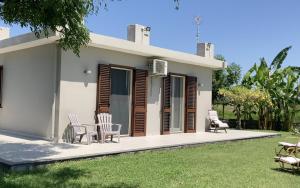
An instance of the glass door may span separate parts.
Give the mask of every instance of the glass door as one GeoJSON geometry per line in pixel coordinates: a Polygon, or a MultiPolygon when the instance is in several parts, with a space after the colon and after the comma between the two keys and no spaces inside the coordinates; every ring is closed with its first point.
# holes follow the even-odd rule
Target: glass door
{"type": "Polygon", "coordinates": [[[176,76],[172,75],[171,78],[171,124],[170,129],[171,133],[181,132],[183,131],[184,121],[184,80],[185,78],[181,76],[176,76]]]}
{"type": "Polygon", "coordinates": [[[122,135],[129,135],[130,133],[131,111],[131,89],[132,71],[127,69],[115,68],[113,67],[111,70],[111,87],[110,108],[110,112],[112,115],[112,122],[117,124],[121,124],[122,125],[121,132],[122,135]]]}

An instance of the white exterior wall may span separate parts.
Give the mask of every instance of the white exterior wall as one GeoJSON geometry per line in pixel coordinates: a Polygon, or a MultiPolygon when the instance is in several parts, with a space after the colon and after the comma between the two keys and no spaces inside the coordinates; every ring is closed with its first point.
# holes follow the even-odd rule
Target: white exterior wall
{"type": "Polygon", "coordinates": [[[206,118],[208,114],[208,110],[212,109],[211,108],[212,96],[212,70],[206,68],[202,68],[197,66],[190,65],[186,65],[182,64],[169,62],[168,65],[168,72],[185,74],[189,76],[196,76],[197,78],[197,108],[196,131],[198,132],[202,132],[206,130],[207,130],[208,124],[206,118]],[[200,85],[203,84],[203,86],[200,85]]]}
{"type": "Polygon", "coordinates": [[[54,107],[55,76],[56,56],[57,50],[55,44],[51,45],[47,45],[13,52],[0,55],[0,64],[3,65],[3,90],[2,107],[0,110],[0,129],[4,129],[8,130],[17,131],[49,139],[52,135],[54,119],[53,113],[54,107]]]}
{"type": "MultiPolygon", "coordinates": [[[[90,47],[81,49],[80,58],[76,57],[72,52],[62,52],[61,59],[61,75],[59,105],[59,126],[57,134],[59,138],[61,138],[65,129],[69,122],[67,117],[68,113],[77,113],[82,123],[94,123],[94,116],[96,107],[97,71],[98,64],[113,64],[129,66],[141,69],[147,69],[147,59],[145,57],[106,50],[90,47]],[[92,70],[92,74],[86,76],[83,72],[87,69],[92,70]]],[[[192,76],[197,76],[198,80],[198,84],[203,83],[203,87],[198,86],[197,111],[197,131],[205,131],[207,111],[211,108],[211,92],[212,70],[192,65],[186,65],[177,63],[169,62],[169,72],[185,74],[192,76]]],[[[161,111],[161,99],[162,83],[161,78],[155,77],[154,78],[148,77],[148,91],[147,122],[147,126],[146,135],[160,135],[161,111]]]]}
{"type": "MultiPolygon", "coordinates": [[[[22,132],[45,138],[51,138],[53,135],[58,138],[62,138],[65,129],[69,122],[67,115],[72,112],[77,114],[83,123],[94,123],[94,115],[96,107],[96,92],[97,86],[98,64],[112,64],[129,66],[141,69],[147,69],[147,58],[140,56],[91,47],[83,48],[79,58],[71,52],[59,51],[54,44],[51,44],[13,52],[0,55],[0,64],[4,66],[3,91],[3,108],[0,109],[0,129],[4,129],[22,132]],[[87,69],[92,70],[92,74],[86,76],[83,72],[87,69]]],[[[211,69],[171,62],[169,61],[168,68],[168,72],[184,74],[198,77],[197,120],[197,132],[205,131],[207,111],[211,108],[211,91],[212,71],[211,69]],[[201,83],[205,85],[202,88],[201,83]]],[[[148,87],[147,124],[146,135],[159,135],[161,127],[161,109],[162,77],[148,77],[148,87]]]]}
{"type": "Polygon", "coordinates": [[[97,86],[98,64],[116,64],[130,66],[142,69],[146,69],[146,58],[141,57],[132,55],[94,48],[91,47],[81,49],[80,58],[79,58],[71,52],[66,52],[62,51],[61,60],[61,71],[60,94],[59,119],[59,124],[58,137],[61,138],[65,129],[69,122],[68,117],[67,117],[69,113],[77,113],[82,123],[94,123],[94,117],[96,106],[96,92],[97,86]],[[83,71],[87,69],[92,70],[92,74],[86,76],[83,71]]]}

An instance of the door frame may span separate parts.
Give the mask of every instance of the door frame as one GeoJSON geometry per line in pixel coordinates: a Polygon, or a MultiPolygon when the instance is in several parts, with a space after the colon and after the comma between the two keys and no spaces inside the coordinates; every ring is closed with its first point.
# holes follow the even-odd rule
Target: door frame
{"type": "MultiPolygon", "coordinates": [[[[182,96],[183,100],[182,102],[183,108],[182,116],[183,120],[182,125],[180,125],[181,129],[180,131],[173,131],[171,130],[172,128],[172,114],[173,110],[172,109],[172,105],[171,105],[170,123],[170,135],[171,134],[182,133],[184,132],[185,118],[185,102],[186,98],[185,93],[185,85],[186,77],[185,75],[172,73],[171,75],[170,73],[170,78],[171,78],[170,82],[172,83],[172,77],[176,77],[184,79],[183,80],[182,94],[183,94],[182,96]]],[[[171,103],[172,104],[172,95],[173,88],[174,86],[172,85],[171,93],[170,97],[171,97],[170,101],[171,103]]]]}
{"type": "Polygon", "coordinates": [[[131,67],[124,66],[120,65],[117,65],[111,64],[111,69],[125,70],[130,72],[130,80],[129,84],[130,82],[129,97],[130,95],[129,100],[129,118],[128,127],[129,125],[128,130],[128,134],[124,134],[120,136],[126,137],[127,136],[131,136],[132,128],[132,122],[133,106],[133,94],[132,96],[133,92],[133,70],[135,70],[131,67]]]}

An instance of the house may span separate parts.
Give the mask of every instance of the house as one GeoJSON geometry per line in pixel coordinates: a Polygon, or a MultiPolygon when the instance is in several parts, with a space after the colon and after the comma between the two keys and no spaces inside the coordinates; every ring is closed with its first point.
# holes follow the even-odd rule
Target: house
{"type": "Polygon", "coordinates": [[[209,43],[201,43],[197,45],[197,55],[190,54],[157,47],[150,45],[150,28],[139,25],[129,25],[128,30],[128,40],[119,39],[92,33],[90,35],[91,41],[87,47],[82,47],[79,58],[70,51],[65,51],[58,47],[57,42],[60,36],[56,33],[51,33],[47,38],[42,36],[38,39],[31,33],[9,38],[9,31],[5,28],[0,28],[0,58],[1,90],[0,129],[7,130],[51,140],[61,140],[69,123],[67,115],[72,112],[77,114],[83,123],[95,123],[95,114],[102,112],[112,112],[114,122],[123,124],[121,134],[129,136],[141,136],[167,134],[182,132],[200,132],[205,131],[208,124],[206,118],[208,110],[211,109],[212,71],[226,67],[225,62],[214,59],[213,50],[213,45],[209,43]],[[158,75],[155,71],[162,71],[158,75]],[[154,71],[154,63],[157,67],[154,71]]]}

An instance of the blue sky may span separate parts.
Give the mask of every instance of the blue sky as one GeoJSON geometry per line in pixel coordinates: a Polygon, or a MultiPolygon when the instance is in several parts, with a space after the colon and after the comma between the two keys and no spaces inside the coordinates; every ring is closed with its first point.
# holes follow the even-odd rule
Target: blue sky
{"type": "MultiPolygon", "coordinates": [[[[300,16],[300,0],[181,0],[180,6],[180,10],[175,10],[173,0],[126,0],[109,2],[108,10],[100,10],[98,14],[90,16],[86,19],[86,23],[89,29],[93,32],[120,38],[126,38],[126,29],[128,24],[136,23],[151,26],[151,44],[157,46],[191,53],[195,53],[196,47],[196,38],[195,40],[196,28],[194,22],[194,16],[198,15],[202,17],[200,32],[201,41],[210,42],[215,43],[216,53],[224,55],[228,62],[234,62],[240,64],[244,72],[248,70],[254,63],[259,61],[259,58],[264,57],[270,62],[280,50],[292,44],[293,47],[284,65],[295,65],[300,66],[300,24],[299,20],[300,16]]],[[[29,31],[26,29],[22,29],[17,26],[12,26],[12,36],[29,31]]],[[[0,26],[5,25],[0,20],[0,26]]]]}

